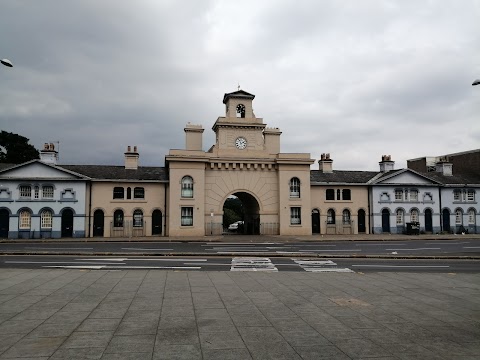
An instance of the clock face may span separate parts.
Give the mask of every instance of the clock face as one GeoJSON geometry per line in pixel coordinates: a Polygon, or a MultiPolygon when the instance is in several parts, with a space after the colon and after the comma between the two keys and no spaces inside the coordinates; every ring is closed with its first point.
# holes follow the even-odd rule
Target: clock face
{"type": "Polygon", "coordinates": [[[239,149],[245,149],[247,145],[247,140],[245,138],[241,137],[240,137],[235,140],[235,146],[239,149]]]}

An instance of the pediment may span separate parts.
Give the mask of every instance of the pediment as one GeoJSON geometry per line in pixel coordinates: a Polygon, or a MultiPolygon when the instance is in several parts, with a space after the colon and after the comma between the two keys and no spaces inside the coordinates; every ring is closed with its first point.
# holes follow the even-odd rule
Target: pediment
{"type": "Polygon", "coordinates": [[[409,169],[404,169],[403,171],[397,172],[391,175],[387,175],[384,177],[376,181],[377,184],[413,184],[424,185],[437,184],[437,182],[424,176],[409,169]]]}
{"type": "Polygon", "coordinates": [[[85,177],[57,166],[45,164],[37,160],[34,161],[18,165],[0,172],[0,179],[52,179],[67,180],[84,179],[85,177]]]}

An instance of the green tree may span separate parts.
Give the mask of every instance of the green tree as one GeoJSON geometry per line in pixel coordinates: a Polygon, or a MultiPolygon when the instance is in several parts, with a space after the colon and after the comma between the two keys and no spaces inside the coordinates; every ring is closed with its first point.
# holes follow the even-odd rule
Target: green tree
{"type": "Polygon", "coordinates": [[[0,134],[0,163],[5,163],[18,164],[39,158],[39,153],[37,149],[32,145],[28,143],[29,139],[20,135],[14,133],[10,133],[2,130],[0,134]]]}
{"type": "Polygon", "coordinates": [[[241,201],[237,197],[227,198],[224,205],[223,209],[224,213],[223,218],[223,226],[227,227],[229,225],[237,221],[243,220],[243,206],[241,201]]]}

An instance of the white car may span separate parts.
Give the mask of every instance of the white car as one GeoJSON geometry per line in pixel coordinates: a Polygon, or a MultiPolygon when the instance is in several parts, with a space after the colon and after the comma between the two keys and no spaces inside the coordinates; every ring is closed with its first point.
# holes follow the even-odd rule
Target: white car
{"type": "Polygon", "coordinates": [[[233,223],[228,226],[228,230],[238,230],[239,225],[243,224],[245,222],[241,221],[236,221],[238,222],[233,223]]]}

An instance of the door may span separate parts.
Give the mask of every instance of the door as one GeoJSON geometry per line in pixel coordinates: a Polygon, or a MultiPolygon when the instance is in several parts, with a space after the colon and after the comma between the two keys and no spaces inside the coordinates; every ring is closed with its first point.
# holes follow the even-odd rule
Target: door
{"type": "Polygon", "coordinates": [[[62,211],[61,224],[61,237],[72,237],[73,235],[73,211],[70,209],[66,209],[62,211]]]}
{"type": "Polygon", "coordinates": [[[442,213],[443,231],[450,232],[450,212],[448,209],[444,209],[442,212],[442,213]]]}
{"type": "Polygon", "coordinates": [[[432,217],[432,212],[430,209],[426,209],[425,212],[425,231],[428,232],[433,232],[432,217]]]}
{"type": "Polygon", "coordinates": [[[154,210],[152,214],[152,235],[161,235],[162,233],[162,215],[161,211],[157,209],[158,210],[154,210]]]}
{"type": "Polygon", "coordinates": [[[365,215],[365,211],[362,209],[361,208],[358,212],[358,233],[365,233],[366,231],[366,224],[365,220],[366,216],[365,215]]]}
{"type": "Polygon", "coordinates": [[[382,212],[382,232],[387,233],[391,232],[390,231],[390,213],[388,209],[383,209],[382,212]]]}
{"type": "Polygon", "coordinates": [[[315,209],[313,210],[312,211],[312,233],[320,233],[320,215],[319,210],[315,209]]]}
{"type": "Polygon", "coordinates": [[[9,211],[5,209],[1,209],[0,212],[0,238],[8,238],[9,226],[9,211]]]}
{"type": "Polygon", "coordinates": [[[104,212],[99,209],[94,212],[93,232],[93,236],[96,237],[103,237],[104,235],[104,212]]]}

